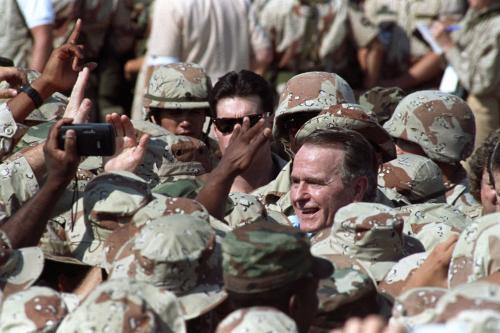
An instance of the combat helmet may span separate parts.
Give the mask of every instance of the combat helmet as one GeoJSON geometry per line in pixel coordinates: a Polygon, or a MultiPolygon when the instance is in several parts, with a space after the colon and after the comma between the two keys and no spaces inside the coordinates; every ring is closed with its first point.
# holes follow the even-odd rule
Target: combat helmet
{"type": "Polygon", "coordinates": [[[469,157],[474,147],[475,127],[474,116],[468,105],[460,97],[438,91],[427,90],[413,93],[405,97],[398,105],[394,113],[384,126],[392,137],[402,139],[419,145],[426,155],[432,160],[452,164],[457,163],[469,157]]]}
{"type": "MultiPolygon", "coordinates": [[[[306,113],[311,112],[310,118],[315,116],[324,109],[342,103],[355,103],[354,93],[349,85],[345,80],[335,73],[321,72],[308,72],[294,76],[289,80],[280,96],[279,103],[275,116],[273,130],[273,135],[276,140],[281,140],[288,144],[288,136],[285,127],[285,117],[291,114],[306,113]]],[[[298,129],[303,124],[299,124],[298,129]]]]}
{"type": "Polygon", "coordinates": [[[144,97],[144,120],[150,119],[151,113],[150,108],[181,109],[209,108],[208,96],[212,86],[210,79],[202,67],[193,63],[176,63],[165,65],[158,65],[150,68],[151,74],[144,97]]]}

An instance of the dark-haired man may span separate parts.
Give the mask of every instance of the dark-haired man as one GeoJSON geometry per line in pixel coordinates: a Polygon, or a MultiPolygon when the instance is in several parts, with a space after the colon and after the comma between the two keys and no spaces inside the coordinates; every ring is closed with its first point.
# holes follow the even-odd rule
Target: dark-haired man
{"type": "MultiPolygon", "coordinates": [[[[270,124],[274,106],[274,93],[267,81],[259,75],[247,70],[242,70],[238,72],[232,71],[221,77],[214,87],[210,95],[210,105],[214,118],[214,131],[223,156],[231,140],[234,126],[243,123],[243,117],[249,117],[251,127],[261,119],[265,119],[270,124]]],[[[270,142],[266,141],[257,151],[252,163],[247,170],[236,177],[231,187],[231,192],[241,192],[248,193],[268,183],[275,178],[285,163],[282,159],[272,153],[270,142]]]]}

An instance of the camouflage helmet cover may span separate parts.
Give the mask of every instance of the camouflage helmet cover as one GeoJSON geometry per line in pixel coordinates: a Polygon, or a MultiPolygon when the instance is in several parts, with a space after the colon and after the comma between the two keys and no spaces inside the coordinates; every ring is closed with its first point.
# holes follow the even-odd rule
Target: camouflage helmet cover
{"type": "Polygon", "coordinates": [[[144,96],[144,106],[146,109],[145,119],[149,119],[149,108],[180,109],[209,108],[208,96],[211,88],[211,81],[201,66],[191,63],[175,63],[166,65],[158,65],[153,67],[150,79],[149,79],[146,92],[144,96]]]}
{"type": "Polygon", "coordinates": [[[273,133],[274,138],[278,140],[288,140],[288,136],[283,129],[284,115],[301,112],[311,112],[314,116],[322,110],[331,106],[342,103],[356,103],[352,89],[346,81],[338,75],[334,73],[322,72],[307,72],[295,76],[287,82],[284,90],[280,96],[279,103],[274,120],[273,133]]]}
{"type": "Polygon", "coordinates": [[[379,125],[376,119],[372,113],[363,107],[357,104],[347,103],[342,103],[324,109],[315,117],[309,120],[300,128],[295,137],[299,145],[304,139],[317,130],[327,130],[335,127],[339,127],[353,130],[360,133],[382,153],[383,161],[389,161],[396,158],[396,152],[394,144],[390,136],[383,127],[379,125]]]}
{"type": "Polygon", "coordinates": [[[374,113],[379,123],[383,124],[390,118],[394,111],[398,103],[403,99],[405,95],[403,90],[397,87],[391,87],[387,88],[379,87],[375,87],[362,94],[359,98],[359,104],[363,106],[368,109],[374,113]]]}
{"type": "Polygon", "coordinates": [[[400,102],[391,118],[383,125],[392,137],[402,139],[419,145],[427,156],[435,161],[453,164],[466,159],[472,152],[474,146],[475,128],[474,116],[469,106],[460,97],[438,91],[427,90],[413,93],[407,96],[400,102]]]}
{"type": "Polygon", "coordinates": [[[285,314],[272,307],[251,307],[237,310],[228,315],[217,327],[216,333],[232,333],[243,332],[264,333],[268,332],[279,333],[298,333],[298,330],[295,321],[293,320],[285,314]]]}

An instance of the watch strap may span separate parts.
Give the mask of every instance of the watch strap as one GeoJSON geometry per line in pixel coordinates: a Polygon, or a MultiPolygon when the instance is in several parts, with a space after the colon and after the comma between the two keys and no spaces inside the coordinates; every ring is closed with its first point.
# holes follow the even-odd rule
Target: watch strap
{"type": "Polygon", "coordinates": [[[42,104],[43,106],[43,100],[38,91],[29,85],[25,85],[20,88],[20,91],[26,93],[31,99],[35,105],[36,108],[39,108],[42,104]]]}

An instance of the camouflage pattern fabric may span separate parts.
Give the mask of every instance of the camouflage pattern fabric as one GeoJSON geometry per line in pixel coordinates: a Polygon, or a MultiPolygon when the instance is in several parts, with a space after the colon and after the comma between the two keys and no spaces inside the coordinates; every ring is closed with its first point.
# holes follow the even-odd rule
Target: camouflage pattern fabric
{"type": "Polygon", "coordinates": [[[336,74],[324,72],[307,72],[295,76],[288,81],[283,92],[281,93],[278,106],[275,115],[273,129],[273,135],[275,140],[288,142],[289,138],[283,127],[285,116],[297,113],[311,112],[311,117],[316,115],[322,110],[331,106],[343,103],[355,103],[354,93],[348,83],[342,78],[336,74]]]}
{"type": "Polygon", "coordinates": [[[435,307],[436,317],[434,322],[439,323],[451,322],[456,321],[460,323],[471,332],[497,332],[500,328],[500,287],[496,284],[480,282],[465,284],[459,287],[452,289],[440,298],[435,307]]]}
{"type": "Polygon", "coordinates": [[[445,202],[444,194],[447,190],[444,185],[441,170],[432,160],[422,156],[411,154],[398,155],[396,159],[387,162],[380,166],[378,176],[378,185],[387,188],[393,189],[406,198],[412,203],[430,202],[445,202]]]}
{"type": "Polygon", "coordinates": [[[158,65],[150,69],[151,74],[143,101],[144,105],[144,120],[150,119],[151,114],[149,108],[180,109],[209,108],[208,95],[211,88],[211,81],[201,66],[191,63],[174,63],[176,64],[158,65]]]}
{"type": "Polygon", "coordinates": [[[287,315],[276,309],[271,307],[249,307],[251,308],[239,309],[229,314],[217,327],[216,333],[237,333],[241,332],[256,333],[267,333],[271,332],[276,333],[299,333],[295,322],[289,317],[287,315]]]}
{"type": "Polygon", "coordinates": [[[174,292],[178,297],[182,307],[184,320],[188,320],[202,315],[222,302],[226,296],[222,289],[222,285],[220,249],[216,252],[215,233],[205,221],[190,215],[173,215],[160,217],[151,221],[144,226],[135,237],[126,242],[117,253],[113,261],[109,279],[126,278],[147,282],[174,292]]]}
{"type": "MultiPolygon", "coordinates": [[[[61,119],[69,101],[69,98],[59,92],[55,92],[55,93],[48,97],[39,108],[36,108],[28,115],[23,123],[26,123],[31,125],[45,122],[50,121],[61,119]]],[[[35,70],[26,68],[20,68],[16,68],[26,75],[29,84],[40,77],[41,73],[35,70]]],[[[0,84],[0,88],[10,88],[9,84],[5,81],[0,84]]],[[[0,99],[0,102],[6,102],[7,100],[0,99]]]]}
{"type": "Polygon", "coordinates": [[[45,287],[30,287],[30,288],[16,293],[6,298],[2,305],[2,310],[0,314],[0,328],[1,332],[10,333],[54,333],[61,322],[68,313],[68,310],[60,294],[52,289],[45,287]]]}
{"type": "Polygon", "coordinates": [[[314,255],[341,254],[357,260],[368,272],[375,281],[381,281],[395,263],[407,254],[409,250],[404,244],[403,231],[403,221],[396,211],[384,205],[372,203],[356,202],[343,207],[336,213],[331,231],[329,236],[313,245],[311,250],[314,255]]]}
{"type": "Polygon", "coordinates": [[[12,158],[13,159],[0,164],[0,223],[3,223],[25,203],[35,195],[39,189],[39,184],[28,162],[21,154],[12,158]]]}
{"type": "Polygon", "coordinates": [[[157,288],[148,283],[124,279],[118,279],[105,282],[94,289],[78,308],[64,319],[56,332],[60,333],[69,332],[81,333],[88,332],[145,332],[186,333],[186,328],[181,315],[181,308],[174,294],[168,291],[157,288]]]}
{"type": "Polygon", "coordinates": [[[370,294],[374,294],[376,290],[375,284],[361,264],[354,259],[343,255],[332,254],[330,255],[321,255],[321,257],[330,261],[334,267],[334,272],[329,278],[321,280],[318,287],[317,293],[319,301],[318,314],[320,315],[334,312],[343,306],[356,301],[370,294]]]}
{"type": "Polygon", "coordinates": [[[224,283],[226,290],[244,294],[258,293],[272,290],[289,284],[312,272],[320,279],[330,276],[333,271],[332,265],[324,259],[313,257],[309,249],[309,241],[305,234],[293,228],[269,222],[257,222],[239,228],[227,234],[222,243],[223,269],[224,283]]]}
{"type": "Polygon", "coordinates": [[[212,219],[204,207],[196,201],[185,198],[179,198],[167,197],[162,195],[154,194],[154,199],[145,206],[139,209],[132,217],[129,223],[122,226],[114,230],[104,242],[103,248],[105,253],[104,257],[103,268],[109,272],[118,252],[126,242],[133,238],[138,234],[140,229],[152,221],[161,217],[181,214],[193,216],[194,218],[203,220],[206,223],[212,224],[212,219]]]}
{"type": "Polygon", "coordinates": [[[447,204],[435,203],[424,203],[404,206],[397,209],[399,215],[404,221],[404,225],[403,232],[414,237],[420,241],[424,247],[426,251],[430,251],[439,243],[444,241],[453,233],[459,234],[473,221],[456,208],[447,204]]]}
{"type": "Polygon", "coordinates": [[[461,234],[453,252],[448,274],[448,282],[450,287],[453,288],[462,284],[473,282],[497,272],[500,271],[500,252],[498,251],[500,244],[499,232],[500,230],[500,213],[489,214],[477,219],[466,227],[461,234]]]}
{"type": "Polygon", "coordinates": [[[44,265],[44,258],[42,250],[37,247],[30,247],[12,250],[6,243],[1,242],[0,247],[0,287],[4,297],[16,292],[29,288],[38,279],[42,272],[44,265]]]}
{"type": "Polygon", "coordinates": [[[379,286],[379,290],[394,296],[401,294],[405,287],[405,284],[413,272],[415,270],[421,266],[428,256],[429,252],[423,252],[419,253],[416,253],[409,256],[403,258],[396,263],[389,271],[382,282],[379,286]]]}
{"type": "Polygon", "coordinates": [[[438,91],[427,90],[413,93],[407,96],[399,103],[390,119],[383,125],[392,137],[412,142],[420,146],[427,156],[434,161],[453,164],[466,159],[471,155],[474,145],[475,128],[473,112],[463,100],[456,96],[438,91]]]}
{"type": "Polygon", "coordinates": [[[358,104],[346,103],[342,103],[324,109],[315,117],[307,121],[300,129],[295,136],[298,145],[316,130],[327,130],[336,127],[347,128],[358,132],[364,136],[374,146],[376,150],[380,152],[383,157],[384,161],[389,161],[396,158],[396,152],[394,144],[390,136],[378,123],[373,114],[358,104]]]}
{"type": "Polygon", "coordinates": [[[421,288],[413,288],[406,291],[396,298],[394,303],[392,315],[390,320],[390,324],[398,324],[408,329],[412,328],[419,325],[430,324],[436,317],[435,309],[436,305],[440,298],[444,296],[449,291],[445,288],[427,287],[423,287],[421,288]]]}
{"type": "Polygon", "coordinates": [[[397,87],[383,88],[385,87],[375,87],[370,89],[364,93],[359,97],[359,104],[370,111],[374,113],[376,117],[379,124],[383,125],[392,115],[400,101],[404,98],[405,94],[403,90],[397,87]]]}
{"type": "Polygon", "coordinates": [[[21,124],[16,123],[8,106],[6,102],[0,102],[0,159],[3,159],[10,154],[12,150],[20,139],[26,132],[28,129],[27,127],[21,124]]]}
{"type": "Polygon", "coordinates": [[[267,207],[276,204],[277,201],[290,191],[291,185],[291,181],[290,177],[292,164],[289,161],[281,170],[273,181],[253,191],[251,194],[257,196],[260,201],[267,207]]]}
{"type": "Polygon", "coordinates": [[[75,203],[73,209],[76,213],[75,224],[65,224],[65,237],[68,242],[72,256],[85,263],[94,266],[103,264],[103,255],[102,251],[103,243],[115,229],[130,222],[133,215],[152,200],[153,196],[146,182],[141,178],[129,172],[115,172],[101,174],[88,183],[82,198],[75,203]]]}

